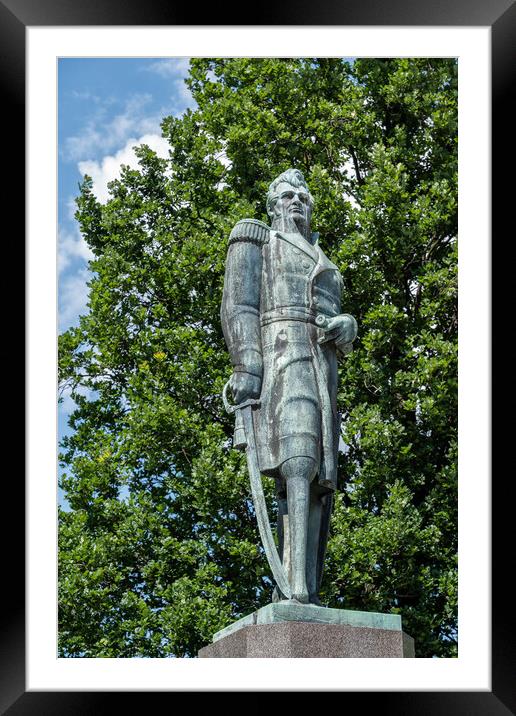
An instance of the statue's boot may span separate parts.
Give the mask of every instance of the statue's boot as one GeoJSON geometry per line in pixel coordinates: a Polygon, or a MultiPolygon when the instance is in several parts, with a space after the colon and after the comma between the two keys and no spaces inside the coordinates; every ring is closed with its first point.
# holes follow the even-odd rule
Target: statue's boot
{"type": "Polygon", "coordinates": [[[309,595],[307,583],[307,572],[306,568],[308,529],[310,502],[310,483],[315,475],[316,469],[315,461],[308,457],[294,457],[285,461],[281,467],[281,472],[286,481],[289,522],[291,565],[291,581],[292,599],[303,604],[309,603],[309,595]]]}

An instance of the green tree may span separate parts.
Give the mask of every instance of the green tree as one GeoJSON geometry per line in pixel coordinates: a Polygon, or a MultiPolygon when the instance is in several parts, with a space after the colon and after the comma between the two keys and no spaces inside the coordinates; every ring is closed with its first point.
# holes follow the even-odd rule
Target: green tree
{"type": "MultiPolygon", "coordinates": [[[[60,379],[78,403],[70,421],[74,433],[62,443],[62,486],[71,509],[59,511],[59,646],[62,657],[194,656],[218,628],[270,601],[272,588],[254,517],[244,455],[231,450],[232,421],[224,412],[220,393],[231,372],[219,316],[227,238],[234,223],[245,216],[266,220],[264,197],[271,178],[292,165],[302,170],[316,199],[313,229],[320,231],[322,248],[339,266],[345,281],[344,309],[357,317],[360,328],[354,351],[342,366],[339,399],[345,420],[338,490],[321,597],[330,606],[401,614],[405,630],[415,637],[417,656],[455,656],[457,647],[457,189],[457,63],[447,59],[363,59],[350,63],[336,59],[192,59],[188,84],[199,107],[179,118],[165,117],[161,127],[170,144],[170,159],[159,159],[146,145],[138,148],[139,170],[124,168],[104,206],[95,199],[91,179],[85,177],[77,203],[77,220],[92,251],[89,312],[59,339],[60,379]]],[[[272,517],[272,485],[265,482],[272,517]]]]}

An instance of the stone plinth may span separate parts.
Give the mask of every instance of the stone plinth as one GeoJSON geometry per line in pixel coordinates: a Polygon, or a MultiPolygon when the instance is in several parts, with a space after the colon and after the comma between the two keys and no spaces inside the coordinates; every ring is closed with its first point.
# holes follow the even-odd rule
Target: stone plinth
{"type": "Polygon", "coordinates": [[[397,615],[324,608],[313,605],[301,605],[290,602],[278,602],[267,606],[215,633],[213,643],[199,650],[198,658],[414,658],[414,640],[401,629],[401,617],[397,615]]]}

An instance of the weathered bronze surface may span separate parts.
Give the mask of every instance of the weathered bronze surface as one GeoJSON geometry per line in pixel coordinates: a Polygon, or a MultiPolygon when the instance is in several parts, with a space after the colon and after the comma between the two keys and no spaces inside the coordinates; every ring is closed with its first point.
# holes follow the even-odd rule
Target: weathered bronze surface
{"type": "Polygon", "coordinates": [[[233,374],[229,383],[235,403],[234,448],[247,450],[253,495],[263,543],[276,583],[274,599],[319,604],[318,594],[321,580],[334,494],[337,484],[337,458],[340,430],[340,415],[337,408],[338,359],[349,353],[357,333],[357,324],[353,317],[341,311],[342,278],[338,269],[324,254],[310,228],[313,200],[301,172],[290,168],[271,183],[267,197],[267,210],[272,227],[250,218],[237,222],[230,235],[221,312],[222,325],[233,367],[233,374]],[[256,481],[259,473],[274,477],[277,489],[279,558],[274,545],[269,524],[265,524],[263,499],[256,481]]]}

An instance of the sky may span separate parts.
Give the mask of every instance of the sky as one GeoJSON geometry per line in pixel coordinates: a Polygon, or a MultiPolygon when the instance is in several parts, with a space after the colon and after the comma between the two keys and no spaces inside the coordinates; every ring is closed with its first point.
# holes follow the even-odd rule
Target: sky
{"type": "MultiPolygon", "coordinates": [[[[142,143],[148,144],[159,156],[168,157],[168,143],[161,137],[160,122],[166,115],[180,116],[188,107],[195,108],[195,103],[184,81],[188,72],[189,58],[60,58],[58,64],[58,319],[60,333],[78,324],[79,316],[87,312],[90,249],[82,238],[74,214],[79,185],[86,173],[92,177],[94,193],[101,202],[108,200],[107,183],[118,176],[121,164],[137,165],[132,147],[142,143]]],[[[66,392],[58,414],[58,439],[71,432],[67,425],[67,420],[75,405],[66,392]]],[[[60,503],[66,508],[66,501],[60,492],[60,503]]]]}

